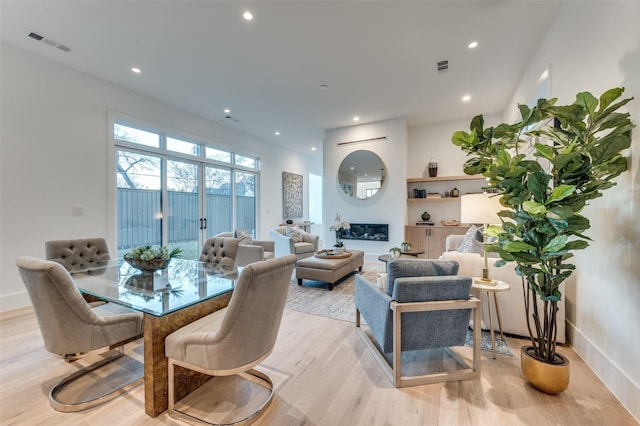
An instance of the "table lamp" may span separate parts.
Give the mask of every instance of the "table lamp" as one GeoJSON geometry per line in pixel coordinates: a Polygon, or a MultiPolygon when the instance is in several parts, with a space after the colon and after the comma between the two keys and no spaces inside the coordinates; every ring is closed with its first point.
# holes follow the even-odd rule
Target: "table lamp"
{"type": "MultiPolygon", "coordinates": [[[[483,225],[483,239],[486,243],[486,232],[487,225],[492,224],[501,223],[500,219],[497,213],[503,209],[499,201],[500,196],[495,194],[485,193],[478,193],[476,194],[466,194],[461,197],[461,222],[465,223],[478,224],[483,225]]],[[[496,281],[489,277],[488,260],[488,255],[486,250],[484,250],[484,260],[483,275],[479,282],[482,284],[494,285],[496,281]]]]}

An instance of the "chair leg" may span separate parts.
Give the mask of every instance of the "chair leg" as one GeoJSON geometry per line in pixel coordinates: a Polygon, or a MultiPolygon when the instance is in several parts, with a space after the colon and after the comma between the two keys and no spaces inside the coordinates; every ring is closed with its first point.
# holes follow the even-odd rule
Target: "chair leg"
{"type": "MultiPolygon", "coordinates": [[[[229,425],[240,426],[249,425],[255,422],[266,410],[272,402],[274,394],[272,380],[268,375],[260,371],[254,369],[250,369],[244,372],[240,372],[235,375],[264,387],[269,390],[269,394],[265,401],[255,410],[247,416],[241,419],[223,423],[217,423],[200,418],[192,414],[179,410],[175,408],[175,365],[185,368],[193,368],[186,364],[181,363],[169,358],[168,361],[168,412],[170,416],[187,422],[205,425],[229,425]]],[[[202,369],[194,369],[205,374],[213,375],[202,369]]]]}
{"type": "Polygon", "coordinates": [[[111,400],[143,383],[145,377],[141,376],[137,376],[123,386],[99,397],[86,401],[75,403],[64,403],[57,400],[55,396],[67,386],[82,377],[110,363],[124,355],[123,347],[119,347],[117,351],[103,359],[83,368],[64,378],[53,387],[49,394],[49,400],[51,407],[60,412],[76,412],[88,409],[102,404],[111,400]]]}

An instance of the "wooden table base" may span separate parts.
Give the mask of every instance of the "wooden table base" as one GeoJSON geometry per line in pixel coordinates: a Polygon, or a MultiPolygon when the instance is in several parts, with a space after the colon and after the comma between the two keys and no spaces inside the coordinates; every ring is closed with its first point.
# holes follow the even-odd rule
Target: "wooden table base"
{"type": "MultiPolygon", "coordinates": [[[[159,317],[148,314],[144,315],[144,366],[145,388],[145,411],[148,416],[155,417],[168,409],[168,361],[165,355],[165,339],[167,335],[188,324],[211,313],[224,308],[228,305],[231,298],[232,292],[230,291],[221,295],[184,308],[180,310],[164,316],[159,317]]],[[[176,401],[203,383],[210,377],[189,370],[177,369],[175,380],[176,401]]]]}

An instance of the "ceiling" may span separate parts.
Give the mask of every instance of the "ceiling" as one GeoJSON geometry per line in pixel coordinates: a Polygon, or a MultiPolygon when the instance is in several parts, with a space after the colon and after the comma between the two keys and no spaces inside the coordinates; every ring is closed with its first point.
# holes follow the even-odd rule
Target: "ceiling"
{"type": "Polygon", "coordinates": [[[254,1],[0,1],[2,41],[241,131],[311,156],[320,153],[325,130],[353,125],[353,116],[358,115],[362,123],[405,117],[409,126],[470,117],[479,113],[502,113],[559,4],[555,1],[254,1]],[[27,36],[31,31],[70,48],[70,53],[27,36]],[[448,59],[449,70],[439,74],[436,63],[448,59]],[[246,22],[241,15],[250,9],[255,19],[246,22]],[[472,40],[480,43],[474,50],[467,47],[472,40]],[[143,70],[139,75],[131,71],[133,65],[143,70]],[[472,96],[469,102],[460,101],[464,94],[472,96]]]}

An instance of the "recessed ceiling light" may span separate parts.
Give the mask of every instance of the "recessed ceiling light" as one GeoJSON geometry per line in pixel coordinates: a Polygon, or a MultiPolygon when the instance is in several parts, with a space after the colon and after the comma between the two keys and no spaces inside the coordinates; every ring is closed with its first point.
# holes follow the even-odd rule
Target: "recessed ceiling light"
{"type": "Polygon", "coordinates": [[[328,89],[328,85],[326,84],[322,84],[319,86],[319,90],[320,90],[324,91],[328,89]]]}
{"type": "Polygon", "coordinates": [[[141,69],[137,67],[132,67],[131,70],[133,73],[139,74],[141,73],[141,69]]]}
{"type": "Polygon", "coordinates": [[[278,135],[276,136],[280,135],[280,132],[278,131],[273,132],[276,134],[274,135],[278,135]]]}
{"type": "Polygon", "coordinates": [[[230,109],[226,108],[224,109],[224,113],[228,114],[232,111],[230,109]]]}
{"type": "Polygon", "coordinates": [[[311,148],[312,151],[316,151],[316,147],[314,146],[312,147],[311,148]]]}
{"type": "Polygon", "coordinates": [[[474,41],[472,42],[468,45],[469,50],[470,49],[472,49],[478,46],[478,42],[474,41]]]}
{"type": "Polygon", "coordinates": [[[358,116],[354,116],[353,119],[354,122],[356,122],[360,120],[360,117],[358,116]]]}
{"type": "Polygon", "coordinates": [[[350,166],[350,170],[354,170],[354,166],[350,166]]]}
{"type": "Polygon", "coordinates": [[[467,94],[462,97],[462,101],[465,102],[467,102],[471,100],[471,96],[467,94]]]}
{"type": "Polygon", "coordinates": [[[242,16],[245,20],[249,21],[253,20],[253,14],[249,11],[244,11],[242,16]]]}

